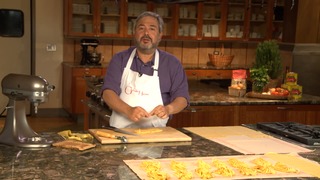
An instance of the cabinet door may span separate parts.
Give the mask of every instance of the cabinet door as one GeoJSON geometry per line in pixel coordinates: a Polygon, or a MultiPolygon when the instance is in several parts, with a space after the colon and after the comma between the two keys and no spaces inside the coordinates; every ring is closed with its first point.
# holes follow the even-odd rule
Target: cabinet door
{"type": "Polygon", "coordinates": [[[94,10],[95,0],[67,0],[69,1],[65,1],[65,10],[66,18],[65,16],[64,22],[65,34],[69,35],[70,36],[95,36],[96,26],[95,14],[94,10]]]}
{"type": "Polygon", "coordinates": [[[134,31],[135,21],[138,15],[145,11],[149,10],[150,8],[150,2],[145,2],[137,0],[133,0],[131,1],[127,1],[125,4],[124,21],[124,29],[126,29],[126,31],[124,33],[124,37],[132,37],[134,31]]]}
{"type": "Polygon", "coordinates": [[[289,122],[291,121],[305,124],[306,122],[306,107],[295,105],[259,105],[255,106],[241,106],[240,109],[240,117],[239,119],[241,124],[254,124],[258,122],[289,122]]]}
{"type": "Polygon", "coordinates": [[[238,125],[238,123],[234,121],[236,119],[234,111],[235,106],[191,106],[191,107],[179,113],[174,115],[173,117],[174,118],[169,121],[168,126],[175,127],[175,128],[188,127],[214,126],[227,126],[238,125]]]}
{"type": "Polygon", "coordinates": [[[202,12],[200,3],[182,3],[178,4],[177,12],[178,16],[178,22],[177,35],[178,39],[194,39],[194,40],[203,38],[202,37],[202,29],[200,21],[200,19],[202,16],[202,12]]]}
{"type": "Polygon", "coordinates": [[[223,14],[224,18],[225,26],[222,33],[222,37],[226,39],[234,40],[239,39],[245,38],[248,36],[247,33],[247,21],[248,12],[247,14],[248,8],[248,1],[244,0],[227,0],[224,10],[225,10],[223,14]]]}
{"type": "Polygon", "coordinates": [[[175,15],[176,15],[175,11],[175,7],[177,7],[173,4],[161,3],[152,3],[151,10],[152,11],[157,13],[162,17],[164,22],[163,29],[163,39],[173,39],[174,37],[174,33],[176,28],[175,21],[175,15]]]}
{"type": "Polygon", "coordinates": [[[72,36],[97,37],[101,36],[108,37],[120,37],[122,28],[123,28],[121,15],[122,13],[122,0],[117,1],[109,0],[66,0],[65,3],[65,14],[66,14],[64,26],[65,26],[65,34],[72,36]]]}
{"type": "Polygon", "coordinates": [[[272,39],[273,39],[284,42],[288,42],[292,43],[295,42],[297,17],[298,5],[299,0],[273,0],[274,8],[274,10],[272,22],[272,39]]]}
{"type": "Polygon", "coordinates": [[[99,3],[97,7],[97,26],[100,28],[97,28],[98,32],[98,36],[109,37],[119,37],[122,35],[123,27],[123,22],[122,18],[123,14],[123,5],[124,1],[122,0],[114,1],[116,0],[99,0],[99,3]]]}
{"type": "Polygon", "coordinates": [[[273,13],[271,13],[273,9],[271,5],[273,5],[270,0],[269,1],[265,0],[266,1],[256,0],[251,0],[249,6],[248,12],[249,20],[248,19],[249,26],[248,31],[249,29],[249,40],[254,41],[252,40],[261,41],[270,38],[269,31],[267,31],[271,29],[271,23],[270,23],[273,13]]]}
{"type": "Polygon", "coordinates": [[[221,25],[221,16],[222,4],[221,0],[208,0],[203,2],[202,11],[202,22],[201,20],[202,28],[202,39],[219,39],[221,30],[220,31],[221,25]]]}

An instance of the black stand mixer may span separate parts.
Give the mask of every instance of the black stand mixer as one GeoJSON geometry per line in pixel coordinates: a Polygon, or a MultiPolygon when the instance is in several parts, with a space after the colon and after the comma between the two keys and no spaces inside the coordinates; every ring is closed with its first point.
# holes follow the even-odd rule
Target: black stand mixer
{"type": "Polygon", "coordinates": [[[99,41],[95,39],[82,39],[80,42],[80,43],[82,47],[82,58],[80,64],[81,65],[101,65],[100,62],[101,58],[101,54],[96,52],[96,48],[99,44],[99,41]],[[93,51],[91,52],[89,51],[88,47],[92,47],[93,49],[93,51]]]}
{"type": "Polygon", "coordinates": [[[51,147],[52,141],[40,136],[35,132],[31,128],[28,123],[26,118],[25,105],[27,99],[34,105],[35,109],[35,113],[37,113],[37,106],[41,103],[45,102],[49,94],[54,88],[54,86],[48,84],[46,80],[39,76],[26,75],[20,74],[7,74],[3,79],[1,83],[2,87],[2,93],[9,97],[9,102],[7,106],[7,114],[4,127],[0,135],[0,144],[4,144],[21,147],[37,148],[42,147],[51,147]]]}

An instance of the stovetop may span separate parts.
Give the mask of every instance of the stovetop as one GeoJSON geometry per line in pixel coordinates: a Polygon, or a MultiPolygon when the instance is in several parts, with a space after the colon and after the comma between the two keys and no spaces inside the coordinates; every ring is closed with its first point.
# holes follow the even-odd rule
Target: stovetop
{"type": "Polygon", "coordinates": [[[285,137],[296,141],[307,145],[320,145],[320,126],[316,126],[306,125],[300,123],[292,122],[265,122],[263,123],[257,123],[257,128],[262,130],[276,134],[282,137],[285,137]]]}

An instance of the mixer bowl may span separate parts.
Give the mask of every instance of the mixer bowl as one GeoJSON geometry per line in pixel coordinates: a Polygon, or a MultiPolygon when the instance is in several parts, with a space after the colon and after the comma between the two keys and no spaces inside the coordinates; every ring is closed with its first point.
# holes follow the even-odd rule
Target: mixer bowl
{"type": "Polygon", "coordinates": [[[101,53],[92,52],[94,53],[89,53],[88,56],[88,61],[91,63],[99,63],[101,59],[101,53]]]}

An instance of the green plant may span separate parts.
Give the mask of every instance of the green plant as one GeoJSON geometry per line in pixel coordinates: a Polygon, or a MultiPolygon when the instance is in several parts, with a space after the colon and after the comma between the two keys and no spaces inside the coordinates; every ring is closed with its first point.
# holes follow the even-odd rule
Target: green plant
{"type": "Polygon", "coordinates": [[[269,78],[267,68],[263,67],[259,67],[257,68],[251,68],[250,71],[250,76],[252,83],[252,90],[255,92],[259,92],[260,94],[263,90],[265,86],[269,81],[269,78]]]}
{"type": "Polygon", "coordinates": [[[255,63],[253,67],[255,68],[266,67],[268,76],[272,79],[277,79],[282,73],[282,65],[279,47],[276,41],[272,40],[267,40],[269,41],[260,42],[257,47],[256,52],[256,56],[255,63]]]}

